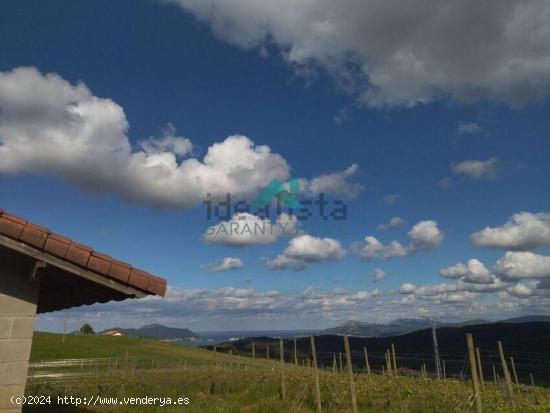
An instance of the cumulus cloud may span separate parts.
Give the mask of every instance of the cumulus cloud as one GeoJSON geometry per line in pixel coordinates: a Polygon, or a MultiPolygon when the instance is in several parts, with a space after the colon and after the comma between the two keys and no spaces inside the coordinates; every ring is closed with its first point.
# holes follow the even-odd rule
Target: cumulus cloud
{"type": "Polygon", "coordinates": [[[497,261],[495,269],[497,274],[507,279],[514,280],[528,278],[540,279],[541,278],[550,278],[550,257],[535,254],[531,252],[515,252],[509,251],[502,258],[497,261]]]}
{"type": "Polygon", "coordinates": [[[275,223],[266,218],[264,219],[249,213],[238,213],[233,215],[231,220],[221,222],[208,228],[202,236],[203,240],[209,244],[215,244],[233,247],[242,247],[272,243],[282,236],[286,236],[290,237],[297,234],[297,221],[296,217],[284,213],[279,216],[275,223]]]}
{"type": "Polygon", "coordinates": [[[291,239],[288,246],[283,253],[276,257],[275,259],[266,261],[267,266],[272,270],[289,269],[300,271],[305,269],[314,263],[325,261],[329,261],[341,259],[346,253],[339,241],[331,238],[319,238],[304,234],[291,239]]]}
{"type": "Polygon", "coordinates": [[[396,216],[397,217],[393,217],[386,223],[382,224],[378,226],[378,230],[383,231],[390,230],[388,229],[400,228],[404,226],[405,222],[405,220],[400,217],[396,216]]]}
{"type": "Polygon", "coordinates": [[[443,238],[443,234],[440,230],[436,221],[430,220],[419,222],[412,227],[408,234],[410,241],[409,249],[415,252],[435,249],[439,246],[443,238]]]}
{"type": "Polygon", "coordinates": [[[404,2],[391,0],[293,1],[291,9],[285,0],[267,2],[207,0],[164,0],[177,5],[211,27],[217,37],[244,49],[261,48],[268,44],[278,47],[286,61],[300,72],[310,73],[321,67],[334,78],[337,83],[370,106],[412,105],[447,98],[463,102],[482,100],[501,102],[516,107],[547,97],[550,90],[550,33],[547,29],[550,6],[545,0],[537,0],[526,3],[518,0],[464,1],[445,0],[435,3],[425,0],[404,2]]]}
{"type": "Polygon", "coordinates": [[[490,272],[483,263],[476,259],[470,259],[466,265],[461,263],[440,270],[440,275],[447,278],[457,278],[467,282],[476,283],[490,283],[494,280],[490,272]]]}
{"type": "Polygon", "coordinates": [[[467,160],[460,162],[451,164],[451,170],[454,175],[459,175],[471,179],[492,179],[498,177],[498,163],[496,158],[491,158],[485,161],[477,160],[467,160]]]}
{"type": "Polygon", "coordinates": [[[379,268],[375,268],[372,275],[373,277],[373,283],[376,283],[382,281],[386,276],[387,275],[385,271],[379,268]]]}
{"type": "Polygon", "coordinates": [[[411,284],[413,283],[406,283],[402,284],[399,290],[400,293],[403,294],[410,294],[414,293],[416,289],[415,285],[411,284]]]}
{"type": "Polygon", "coordinates": [[[306,192],[310,194],[317,195],[321,193],[336,195],[340,195],[352,198],[356,197],[364,189],[362,185],[357,183],[348,182],[348,178],[355,176],[359,172],[359,168],[357,164],[353,164],[346,168],[345,170],[321,175],[309,180],[303,179],[301,183],[306,192]]]}
{"type": "Polygon", "coordinates": [[[375,236],[366,236],[363,242],[354,244],[354,250],[363,260],[384,259],[389,259],[403,257],[422,251],[428,251],[438,248],[443,239],[443,233],[439,228],[437,222],[432,220],[421,221],[414,225],[407,235],[409,239],[409,245],[404,245],[399,242],[394,240],[387,245],[382,244],[375,236]]]}
{"type": "Polygon", "coordinates": [[[244,267],[244,263],[240,258],[236,257],[225,257],[219,262],[211,264],[207,264],[202,267],[212,272],[223,272],[227,271],[240,269],[244,267]]]}
{"type": "Polygon", "coordinates": [[[15,173],[50,174],[71,182],[85,189],[100,192],[113,192],[126,200],[182,209],[194,206],[202,201],[207,193],[222,194],[229,192],[237,196],[244,196],[255,192],[275,178],[285,180],[289,178],[289,166],[282,156],[272,153],[268,146],[256,145],[247,136],[235,135],[210,146],[202,160],[182,157],[191,153],[192,144],[188,139],[175,135],[174,127],[169,127],[161,137],[142,141],[139,149],[133,147],[127,135],[128,123],[123,109],[111,99],[95,97],[83,83],[72,84],[55,74],[41,74],[36,68],[24,67],[0,73],[0,172],[15,173]]]}
{"type": "Polygon", "coordinates": [[[398,292],[407,296],[414,296],[415,299],[428,300],[432,302],[447,303],[456,303],[469,302],[480,297],[480,294],[487,293],[498,293],[508,288],[510,284],[506,283],[495,277],[492,277],[492,281],[488,283],[479,284],[462,281],[447,284],[447,283],[417,287],[412,284],[408,283],[403,284],[398,292]]]}
{"type": "Polygon", "coordinates": [[[480,125],[474,122],[469,123],[465,122],[459,122],[459,124],[455,132],[459,135],[472,134],[476,134],[482,132],[483,130],[480,125]]]}
{"type": "Polygon", "coordinates": [[[533,295],[535,291],[535,287],[522,283],[517,283],[517,284],[507,289],[508,293],[514,296],[521,297],[529,297],[533,295]]]}
{"type": "Polygon", "coordinates": [[[514,251],[529,250],[546,245],[550,245],[550,213],[537,213],[521,212],[513,215],[504,225],[494,228],[488,227],[478,232],[473,233],[470,237],[471,242],[477,246],[510,250],[514,251]]]}

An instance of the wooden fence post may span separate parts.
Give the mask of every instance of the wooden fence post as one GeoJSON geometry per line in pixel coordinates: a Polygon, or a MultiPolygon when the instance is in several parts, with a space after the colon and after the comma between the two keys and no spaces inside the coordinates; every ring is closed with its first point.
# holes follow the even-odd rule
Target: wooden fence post
{"type": "Polygon", "coordinates": [[[282,400],[285,400],[285,386],[284,357],[284,346],[282,337],[281,336],[279,345],[280,349],[279,348],[280,353],[281,373],[281,392],[282,400]]]}
{"type": "Polygon", "coordinates": [[[493,371],[493,376],[495,387],[498,384],[497,379],[496,368],[494,364],[493,365],[492,367],[493,371]]]}
{"type": "Polygon", "coordinates": [[[295,365],[298,365],[297,352],[297,347],[296,338],[294,338],[294,361],[295,365]]]}
{"type": "Polygon", "coordinates": [[[256,357],[255,350],[255,341],[253,341],[252,344],[252,358],[254,362],[255,360],[255,355],[256,357]]]}
{"type": "Polygon", "coordinates": [[[333,373],[337,373],[337,364],[336,357],[335,353],[333,353],[333,373]]]}
{"type": "Polygon", "coordinates": [[[342,354],[343,353],[339,352],[339,363],[340,373],[344,372],[343,371],[343,369],[342,354]]]}
{"type": "Polygon", "coordinates": [[[476,355],[478,371],[479,375],[479,379],[482,391],[485,391],[484,384],[484,379],[482,367],[480,354],[479,347],[476,347],[476,355]]]}
{"type": "Polygon", "coordinates": [[[358,413],[356,397],[356,392],[353,372],[352,365],[351,353],[350,349],[348,336],[346,335],[344,338],[344,344],[346,353],[347,367],[349,377],[350,391],[352,406],[353,413],[358,413]]]}
{"type": "Polygon", "coordinates": [[[393,343],[391,345],[391,350],[393,361],[393,370],[396,377],[398,376],[397,371],[396,360],[395,347],[393,343]]]}
{"type": "Polygon", "coordinates": [[[270,358],[269,345],[267,345],[266,350],[266,359],[269,360],[270,358]]]}
{"type": "Polygon", "coordinates": [[[446,379],[446,363],[444,359],[443,362],[443,379],[446,379]]]}
{"type": "Polygon", "coordinates": [[[533,386],[535,386],[533,375],[534,374],[530,373],[531,386],[535,387],[533,386]]]}
{"type": "Polygon", "coordinates": [[[510,357],[511,367],[512,365],[512,370],[514,377],[515,382],[518,387],[519,385],[518,377],[517,375],[514,361],[513,357],[510,357]]]}
{"type": "Polygon", "coordinates": [[[371,373],[370,366],[368,358],[367,348],[365,346],[364,348],[364,353],[366,368],[367,373],[370,377],[371,373]]]}
{"type": "Polygon", "coordinates": [[[322,413],[321,397],[320,388],[319,377],[317,367],[317,360],[315,344],[315,340],[313,336],[310,337],[310,338],[312,354],[313,358],[313,363],[315,383],[316,399],[317,409],[319,413],[322,413]]]}
{"type": "Polygon", "coordinates": [[[513,404],[513,392],[510,374],[508,368],[504,354],[501,341],[499,340],[497,343],[500,359],[508,391],[510,398],[510,400],[513,404]]]}
{"type": "Polygon", "coordinates": [[[476,407],[477,413],[482,413],[481,393],[479,388],[477,368],[476,367],[476,359],[474,349],[473,339],[472,334],[468,333],[466,337],[467,340],[468,356],[470,367],[471,378],[474,395],[474,400],[476,407]]]}

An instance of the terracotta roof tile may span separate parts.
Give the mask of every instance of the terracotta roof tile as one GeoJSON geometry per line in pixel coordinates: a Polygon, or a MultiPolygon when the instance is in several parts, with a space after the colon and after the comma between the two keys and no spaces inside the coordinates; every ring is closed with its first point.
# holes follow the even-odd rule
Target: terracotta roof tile
{"type": "Polygon", "coordinates": [[[135,268],[129,264],[115,260],[109,256],[98,252],[87,246],[72,241],[68,238],[51,232],[46,228],[30,223],[19,217],[8,213],[0,208],[0,234],[19,241],[97,273],[152,294],[164,296],[166,289],[166,280],[135,268]]]}
{"type": "Polygon", "coordinates": [[[166,290],[166,282],[162,278],[151,275],[150,276],[147,288],[147,290],[157,295],[164,296],[165,296],[166,290]]]}
{"type": "Polygon", "coordinates": [[[67,252],[72,241],[68,238],[63,237],[56,234],[49,234],[44,246],[44,250],[58,257],[64,258],[67,252]]]}
{"type": "Polygon", "coordinates": [[[81,266],[85,267],[87,264],[93,250],[90,247],[73,242],[70,245],[68,250],[65,256],[65,259],[81,266]]]}
{"type": "Polygon", "coordinates": [[[93,252],[87,264],[88,268],[104,275],[108,275],[110,270],[112,261],[113,261],[111,257],[95,252],[93,252]]]}
{"type": "Polygon", "coordinates": [[[108,275],[112,278],[116,279],[125,283],[128,283],[132,267],[128,264],[119,261],[113,260],[110,270],[108,275]]]}
{"type": "Polygon", "coordinates": [[[19,239],[22,231],[26,223],[26,221],[20,219],[12,215],[11,215],[4,212],[0,217],[0,232],[12,238],[19,239]]]}
{"type": "Polygon", "coordinates": [[[143,290],[147,289],[150,276],[149,274],[141,270],[133,268],[131,271],[129,281],[130,284],[135,286],[143,290]]]}
{"type": "Polygon", "coordinates": [[[3,209],[2,215],[3,217],[26,226],[27,222],[25,219],[24,219],[15,215],[10,214],[4,210],[3,209]]]}
{"type": "Polygon", "coordinates": [[[45,228],[32,224],[28,223],[23,229],[19,239],[21,241],[38,248],[41,249],[43,248],[49,233],[49,230],[45,228]]]}

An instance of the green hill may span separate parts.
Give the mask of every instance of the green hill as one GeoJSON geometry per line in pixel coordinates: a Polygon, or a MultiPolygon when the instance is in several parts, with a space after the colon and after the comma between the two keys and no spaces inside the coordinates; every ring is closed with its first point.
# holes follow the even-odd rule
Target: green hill
{"type": "Polygon", "coordinates": [[[64,341],[61,334],[46,333],[36,332],[33,338],[33,344],[31,352],[31,361],[62,359],[116,357],[121,358],[127,356],[141,359],[176,360],[183,359],[204,361],[211,357],[211,352],[174,343],[161,341],[154,339],[124,336],[120,337],[115,337],[100,335],[66,335],[64,341]]]}

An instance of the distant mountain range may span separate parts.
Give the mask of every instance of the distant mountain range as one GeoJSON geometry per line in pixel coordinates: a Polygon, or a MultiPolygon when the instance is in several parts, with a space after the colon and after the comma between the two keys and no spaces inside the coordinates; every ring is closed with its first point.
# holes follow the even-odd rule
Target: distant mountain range
{"type": "MultiPolygon", "coordinates": [[[[323,330],[318,334],[335,335],[345,335],[370,338],[373,337],[386,337],[404,334],[420,330],[431,327],[431,321],[426,319],[406,319],[397,319],[385,324],[379,323],[371,323],[356,321],[351,321],[339,326],[323,330]]],[[[511,323],[544,322],[550,322],[550,316],[532,315],[501,320],[500,322],[511,323]]],[[[475,319],[459,322],[437,322],[436,327],[456,327],[471,326],[483,324],[489,324],[493,322],[480,319],[475,319]]]]}
{"type": "MultiPolygon", "coordinates": [[[[500,322],[490,322],[466,326],[438,327],[437,336],[441,360],[445,362],[447,377],[459,377],[467,371],[467,357],[466,334],[472,332],[475,344],[480,350],[483,369],[487,380],[492,380],[493,365],[498,374],[502,375],[496,341],[501,340],[506,356],[515,358],[515,367],[520,381],[528,384],[532,373],[537,384],[550,385],[550,321],[550,317],[536,317],[537,321],[519,321],[530,317],[522,317],[500,322]]],[[[418,370],[424,363],[432,376],[435,369],[432,330],[427,328],[391,337],[350,337],[349,341],[352,352],[352,362],[355,370],[362,371],[365,367],[364,363],[363,348],[367,347],[371,368],[380,372],[385,362],[385,351],[394,343],[399,368],[418,370]]],[[[217,344],[217,351],[227,352],[231,350],[233,354],[251,356],[253,341],[255,346],[256,357],[266,358],[266,347],[270,347],[269,353],[271,358],[279,360],[279,339],[271,337],[250,337],[240,340],[217,344]]],[[[315,338],[318,363],[325,368],[331,368],[334,358],[338,359],[339,353],[345,353],[344,342],[341,336],[325,334],[315,338]]],[[[290,358],[295,344],[297,349],[297,355],[299,364],[311,357],[310,337],[296,337],[296,345],[292,339],[283,339],[286,356],[290,358]]],[[[414,325],[416,322],[395,320],[399,323],[414,325]]]]}
{"type": "Polygon", "coordinates": [[[183,328],[176,328],[168,327],[158,324],[148,324],[150,325],[145,325],[139,328],[120,328],[116,327],[105,330],[100,333],[101,334],[111,331],[118,331],[127,336],[142,337],[164,340],[191,339],[198,339],[199,337],[189,329],[183,328]]]}

